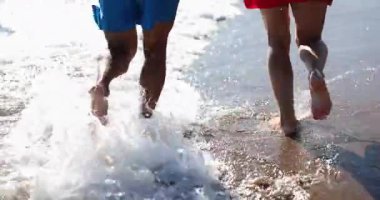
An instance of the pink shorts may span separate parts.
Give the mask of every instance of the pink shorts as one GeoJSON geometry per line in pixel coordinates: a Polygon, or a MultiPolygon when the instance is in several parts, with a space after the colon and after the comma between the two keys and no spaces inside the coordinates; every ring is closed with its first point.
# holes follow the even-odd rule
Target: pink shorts
{"type": "MultiPolygon", "coordinates": [[[[245,4],[245,5],[248,9],[252,9],[257,8],[262,9],[273,8],[283,6],[288,4],[291,3],[305,2],[309,0],[244,0],[245,4]]],[[[325,2],[329,5],[331,5],[333,0],[313,0],[316,1],[320,1],[325,2]]]]}

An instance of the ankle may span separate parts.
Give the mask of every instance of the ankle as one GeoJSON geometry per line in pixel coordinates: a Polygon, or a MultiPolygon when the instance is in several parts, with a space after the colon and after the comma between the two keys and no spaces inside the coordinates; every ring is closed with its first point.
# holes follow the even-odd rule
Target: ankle
{"type": "Polygon", "coordinates": [[[281,126],[289,124],[293,124],[293,123],[297,122],[297,120],[294,112],[290,112],[292,113],[282,114],[281,115],[280,120],[281,126]]]}
{"type": "Polygon", "coordinates": [[[104,95],[107,97],[110,95],[109,84],[103,83],[105,82],[101,81],[99,82],[98,82],[96,86],[101,87],[104,91],[104,95]]]}
{"type": "Polygon", "coordinates": [[[148,106],[147,104],[143,103],[141,106],[141,113],[144,118],[151,118],[151,117],[153,114],[153,109],[148,106]]]}
{"type": "Polygon", "coordinates": [[[325,77],[324,73],[322,72],[324,71],[317,68],[315,68],[309,71],[309,79],[313,78],[324,79],[325,77]]]}

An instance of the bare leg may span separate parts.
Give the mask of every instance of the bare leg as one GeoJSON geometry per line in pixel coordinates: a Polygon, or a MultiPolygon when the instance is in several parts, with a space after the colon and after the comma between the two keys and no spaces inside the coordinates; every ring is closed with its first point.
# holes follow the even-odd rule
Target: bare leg
{"type": "Polygon", "coordinates": [[[314,119],[325,119],[329,114],[331,110],[332,104],[324,78],[323,72],[328,54],[328,48],[321,38],[326,14],[327,4],[321,1],[309,1],[302,3],[295,3],[291,5],[295,19],[297,37],[296,39],[299,50],[300,58],[305,64],[309,72],[309,84],[312,102],[311,105],[312,112],[314,119]]]}
{"type": "Polygon", "coordinates": [[[147,118],[151,117],[152,113],[156,106],[158,101],[165,82],[166,72],[166,57],[167,43],[168,37],[174,23],[158,23],[153,30],[149,31],[144,31],[144,48],[145,62],[142,70],[140,79],[140,83],[143,89],[142,115],[147,118]]]}
{"type": "Polygon", "coordinates": [[[108,103],[106,97],[110,95],[109,86],[113,79],[126,72],[128,69],[129,64],[136,52],[137,46],[137,37],[136,30],[131,30],[131,31],[119,33],[114,33],[106,32],[105,35],[108,43],[108,47],[110,51],[110,55],[107,66],[104,72],[100,81],[95,86],[90,89],[91,99],[91,104],[92,112],[95,116],[100,117],[107,115],[108,103]]]}
{"type": "Polygon", "coordinates": [[[294,111],[293,86],[293,75],[291,63],[289,55],[290,44],[289,17],[289,10],[287,6],[269,9],[262,9],[261,11],[267,32],[269,49],[268,54],[268,64],[271,81],[274,92],[280,111],[280,121],[281,127],[286,136],[290,136],[296,133],[297,129],[297,122],[294,111]]]}

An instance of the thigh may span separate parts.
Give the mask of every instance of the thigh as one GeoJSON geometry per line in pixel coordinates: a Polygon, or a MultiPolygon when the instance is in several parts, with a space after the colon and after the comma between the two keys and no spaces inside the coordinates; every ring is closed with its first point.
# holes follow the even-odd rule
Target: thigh
{"type": "Polygon", "coordinates": [[[157,51],[162,52],[166,51],[166,48],[169,35],[171,30],[173,26],[173,22],[159,22],[161,23],[156,23],[154,27],[150,30],[144,30],[143,34],[144,36],[144,49],[146,52],[149,51],[157,51]]]}
{"type": "Polygon", "coordinates": [[[133,57],[136,52],[137,46],[137,36],[136,29],[135,29],[123,32],[105,32],[105,36],[107,41],[110,52],[112,58],[120,59],[129,58],[133,57]]]}
{"type": "Polygon", "coordinates": [[[269,45],[273,47],[283,47],[288,48],[290,44],[290,33],[289,26],[290,22],[289,15],[289,9],[287,5],[284,6],[267,9],[262,9],[260,10],[261,12],[265,27],[267,31],[268,41],[269,45]]]}
{"type": "Polygon", "coordinates": [[[322,33],[324,25],[326,12],[328,4],[328,1],[323,1],[312,0],[301,3],[295,3],[291,4],[292,11],[295,19],[296,27],[296,32],[297,42],[303,44],[311,43],[310,41],[320,40],[322,33]]]}

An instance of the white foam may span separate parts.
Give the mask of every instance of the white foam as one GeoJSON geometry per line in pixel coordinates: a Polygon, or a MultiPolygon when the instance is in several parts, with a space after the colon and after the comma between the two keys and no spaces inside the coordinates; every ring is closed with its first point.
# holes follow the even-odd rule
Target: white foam
{"type": "MultiPolygon", "coordinates": [[[[22,117],[8,139],[9,149],[8,162],[17,168],[17,172],[8,178],[19,180],[27,179],[28,187],[32,188],[32,199],[95,199],[91,196],[103,199],[108,195],[116,195],[121,192],[128,200],[131,195],[136,199],[151,198],[161,194],[166,198],[172,198],[181,192],[200,197],[204,194],[195,194],[194,186],[203,186],[207,191],[212,185],[212,178],[202,154],[184,142],[182,134],[186,116],[179,118],[167,116],[159,113],[151,120],[138,119],[138,93],[126,94],[120,91],[114,93],[111,99],[110,125],[106,127],[101,126],[98,121],[88,114],[88,101],[83,87],[79,84],[61,74],[51,73],[42,76],[38,79],[38,83],[33,84],[36,90],[33,101],[24,112],[22,117]],[[175,182],[172,187],[162,187],[171,182],[175,182]]],[[[168,93],[174,97],[180,94],[168,93]]],[[[187,104],[187,110],[193,109],[187,104]]]]}

